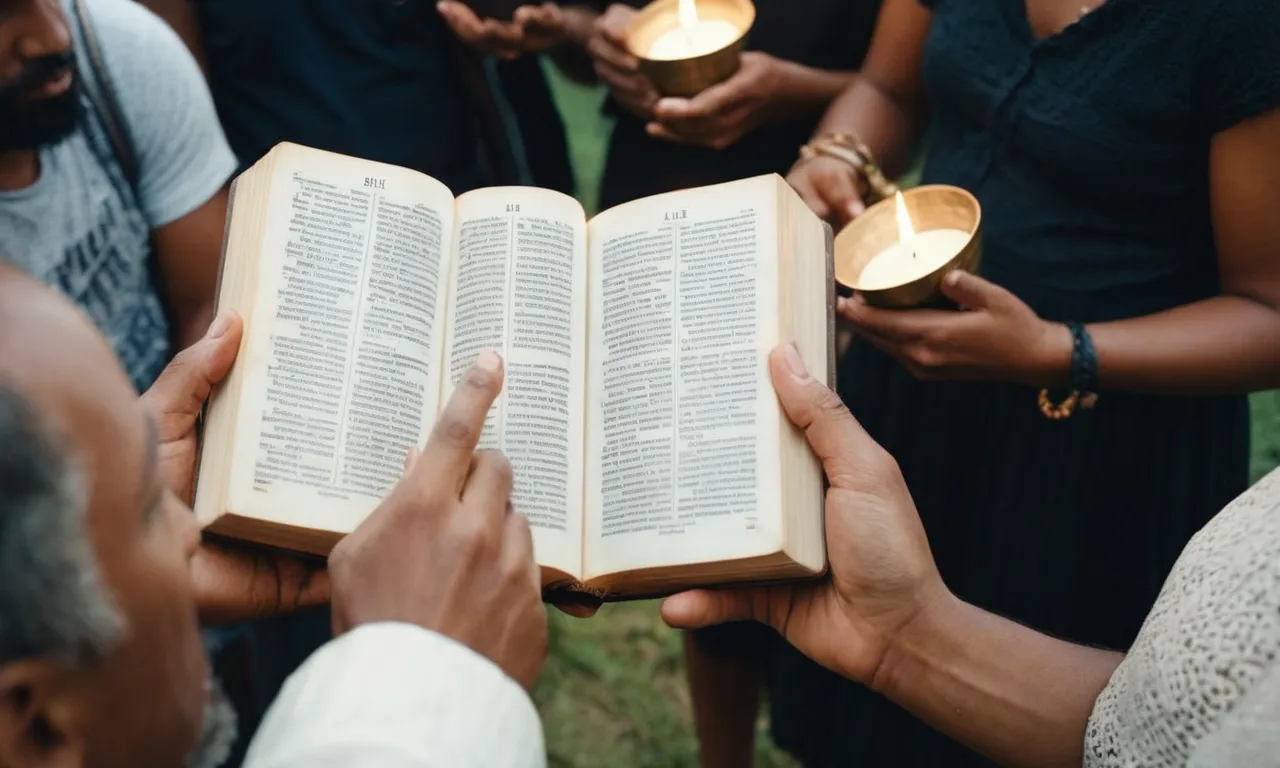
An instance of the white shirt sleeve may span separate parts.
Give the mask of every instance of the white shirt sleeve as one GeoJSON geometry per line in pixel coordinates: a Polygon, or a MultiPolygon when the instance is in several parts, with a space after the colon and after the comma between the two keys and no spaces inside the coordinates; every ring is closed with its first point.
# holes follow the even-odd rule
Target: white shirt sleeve
{"type": "Polygon", "coordinates": [[[408,624],[386,623],[363,626],[323,646],[290,678],[268,712],[249,749],[244,768],[283,768],[303,765],[316,768],[348,768],[352,766],[459,768],[542,768],[547,764],[539,716],[525,691],[488,659],[441,635],[408,624]]]}

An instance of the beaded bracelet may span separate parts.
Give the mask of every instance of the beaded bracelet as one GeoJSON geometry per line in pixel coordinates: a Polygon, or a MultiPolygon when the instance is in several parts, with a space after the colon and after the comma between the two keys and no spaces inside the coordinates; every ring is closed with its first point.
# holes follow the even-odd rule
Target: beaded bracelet
{"type": "Polygon", "coordinates": [[[1059,403],[1053,402],[1047,389],[1042,389],[1039,394],[1038,405],[1042,415],[1051,420],[1062,420],[1073,415],[1077,406],[1087,409],[1093,408],[1099,396],[1095,392],[1098,375],[1098,363],[1095,349],[1091,336],[1082,324],[1072,321],[1064,323],[1072,334],[1073,346],[1069,382],[1072,389],[1069,395],[1059,403]]]}

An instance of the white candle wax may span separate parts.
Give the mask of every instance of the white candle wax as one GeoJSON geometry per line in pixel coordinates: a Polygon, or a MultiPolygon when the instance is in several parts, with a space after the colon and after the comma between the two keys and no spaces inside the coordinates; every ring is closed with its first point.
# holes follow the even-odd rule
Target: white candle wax
{"type": "Polygon", "coordinates": [[[938,269],[962,250],[971,237],[968,232],[956,229],[939,229],[919,232],[911,242],[895,244],[875,256],[863,268],[856,279],[856,289],[861,290],[879,290],[905,284],[929,274],[938,269]]]}
{"type": "Polygon", "coordinates": [[[711,19],[698,22],[687,28],[678,26],[665,32],[655,39],[648,49],[646,57],[651,60],[680,60],[705,55],[724,48],[736,40],[741,34],[741,30],[730,22],[718,19],[711,19]]]}

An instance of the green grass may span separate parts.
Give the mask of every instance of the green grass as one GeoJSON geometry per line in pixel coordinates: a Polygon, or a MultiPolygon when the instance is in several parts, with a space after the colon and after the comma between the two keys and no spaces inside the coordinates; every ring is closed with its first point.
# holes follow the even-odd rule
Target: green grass
{"type": "MultiPolygon", "coordinates": [[[[544,720],[551,768],[674,768],[697,765],[689,696],[684,677],[680,634],[662,624],[655,601],[605,606],[592,620],[573,619],[553,611],[551,618],[551,654],[534,697],[544,720]]],[[[569,133],[577,196],[589,213],[597,210],[599,182],[612,125],[601,113],[604,92],[568,81],[546,62],[553,91],[569,133]]],[[[762,717],[757,740],[757,767],[776,768],[795,765],[767,739],[767,722],[762,717]]]]}
{"type": "Polygon", "coordinates": [[[1251,399],[1252,423],[1252,479],[1257,480],[1280,464],[1280,390],[1255,394],[1251,399]]]}
{"type": "MultiPolygon", "coordinates": [[[[680,637],[661,622],[654,602],[608,605],[593,619],[580,621],[553,612],[551,624],[551,653],[535,697],[544,721],[551,768],[677,768],[697,765],[688,690],[684,678],[680,637]]],[[[566,120],[579,197],[590,212],[596,210],[596,193],[610,127],[600,114],[601,92],[570,83],[553,72],[553,90],[566,120]]],[[[1268,392],[1253,397],[1253,470],[1256,478],[1280,463],[1280,393],[1268,392]]],[[[757,737],[757,767],[774,768],[793,765],[768,741],[766,723],[762,718],[757,737]]]]}

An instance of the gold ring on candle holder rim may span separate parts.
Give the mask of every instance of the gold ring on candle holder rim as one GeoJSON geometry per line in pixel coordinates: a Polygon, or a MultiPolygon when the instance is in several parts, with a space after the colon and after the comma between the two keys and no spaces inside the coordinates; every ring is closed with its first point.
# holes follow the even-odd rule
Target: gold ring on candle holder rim
{"type": "Polygon", "coordinates": [[[697,0],[699,19],[727,21],[740,29],[740,36],[725,46],[702,56],[670,60],[646,58],[649,48],[659,36],[679,26],[678,8],[680,0],[654,0],[637,13],[629,25],[625,34],[626,47],[637,59],[640,72],[649,78],[661,95],[689,98],[730,77],[737,71],[747,35],[755,19],[755,9],[751,0],[697,0]]]}
{"type": "Polygon", "coordinates": [[[942,277],[956,268],[977,274],[981,255],[981,208],[976,198],[966,190],[948,185],[928,185],[902,191],[904,199],[916,232],[942,229],[956,229],[970,233],[966,245],[948,261],[928,274],[899,285],[873,290],[860,290],[857,281],[864,267],[877,255],[899,242],[900,234],[896,217],[896,203],[893,197],[885,198],[869,208],[841,231],[834,241],[835,275],[838,283],[861,294],[870,305],[886,308],[906,308],[932,305],[942,298],[940,288],[942,277]]]}

